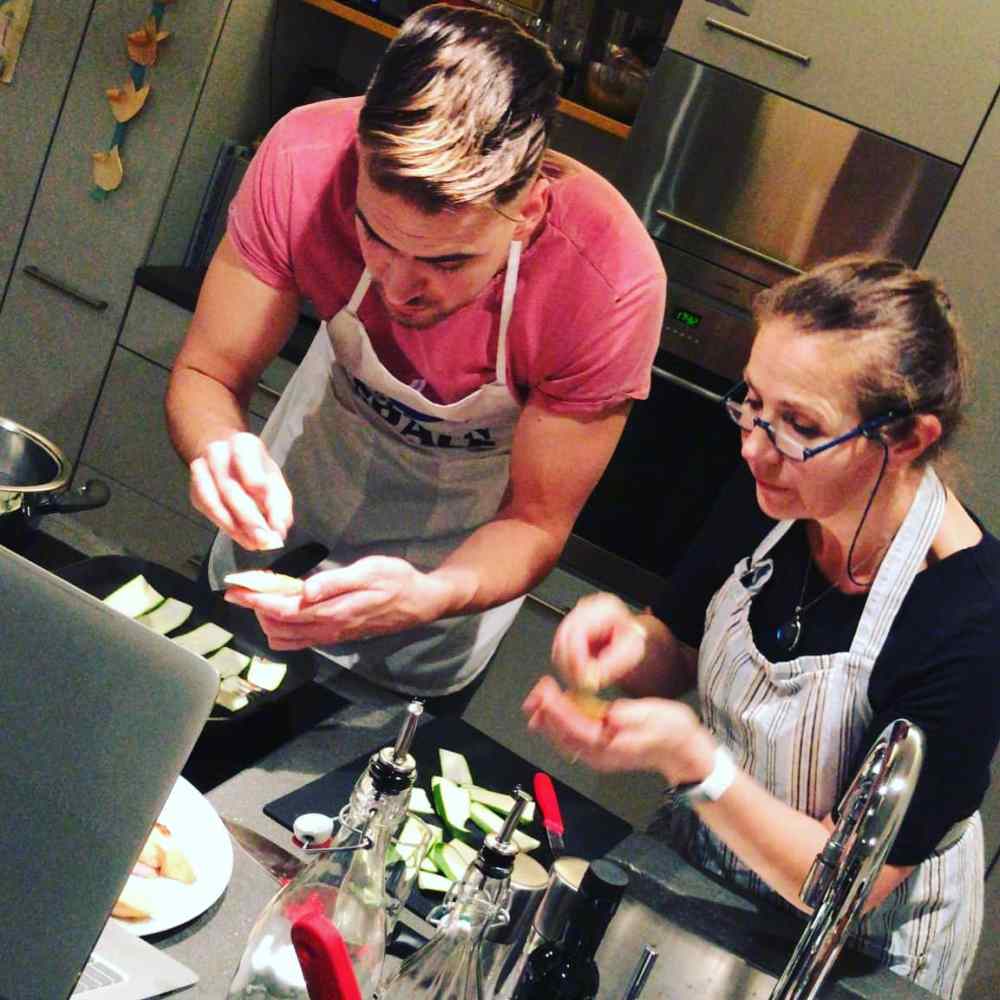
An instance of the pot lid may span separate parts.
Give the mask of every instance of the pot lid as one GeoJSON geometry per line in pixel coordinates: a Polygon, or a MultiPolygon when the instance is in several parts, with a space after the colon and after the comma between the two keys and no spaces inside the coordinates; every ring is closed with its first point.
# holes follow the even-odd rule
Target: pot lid
{"type": "Polygon", "coordinates": [[[0,417],[0,491],[23,493],[32,492],[55,492],[65,487],[70,477],[70,468],[66,457],[58,447],[41,435],[11,420],[0,417]]]}

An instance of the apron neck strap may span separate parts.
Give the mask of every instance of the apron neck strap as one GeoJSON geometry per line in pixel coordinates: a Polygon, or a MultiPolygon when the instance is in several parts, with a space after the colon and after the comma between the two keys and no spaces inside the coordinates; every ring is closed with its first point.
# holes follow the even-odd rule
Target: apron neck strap
{"type": "Polygon", "coordinates": [[[355,316],[363,299],[367,292],[371,282],[371,275],[368,269],[365,268],[346,307],[346,311],[355,316]]]}
{"type": "Polygon", "coordinates": [[[521,241],[513,240],[510,245],[503,291],[496,361],[496,383],[500,385],[506,385],[506,342],[508,329],[513,307],[518,276],[522,245],[521,241]]]}

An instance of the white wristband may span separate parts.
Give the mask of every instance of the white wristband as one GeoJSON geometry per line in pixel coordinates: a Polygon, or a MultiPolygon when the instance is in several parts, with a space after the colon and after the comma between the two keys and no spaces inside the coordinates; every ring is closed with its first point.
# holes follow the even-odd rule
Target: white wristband
{"type": "Polygon", "coordinates": [[[715,750],[712,771],[701,782],[679,785],[674,788],[672,793],[676,801],[686,805],[693,805],[710,801],[715,802],[729,789],[737,774],[737,768],[728,750],[720,744],[715,750]]]}

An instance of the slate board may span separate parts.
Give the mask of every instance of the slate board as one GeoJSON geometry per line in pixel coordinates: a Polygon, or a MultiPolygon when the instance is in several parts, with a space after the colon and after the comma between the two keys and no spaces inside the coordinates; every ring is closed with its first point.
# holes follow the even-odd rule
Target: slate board
{"type": "MultiPolygon", "coordinates": [[[[536,767],[461,719],[448,717],[430,720],[418,727],[412,749],[418,768],[417,785],[430,793],[430,777],[440,773],[438,747],[461,752],[468,761],[474,781],[480,786],[509,794],[516,784],[531,794],[536,767]]],[[[556,779],[553,780],[565,824],[566,853],[591,860],[602,856],[633,832],[628,823],[556,779]]],[[[293,792],[266,804],[263,812],[290,831],[297,816],[312,811],[334,816],[348,799],[356,781],[372,754],[385,744],[375,744],[362,755],[293,792]]],[[[553,860],[539,813],[533,823],[521,828],[543,843],[532,855],[548,870],[553,860]]],[[[415,889],[407,907],[422,917],[441,901],[440,896],[415,889]]]]}

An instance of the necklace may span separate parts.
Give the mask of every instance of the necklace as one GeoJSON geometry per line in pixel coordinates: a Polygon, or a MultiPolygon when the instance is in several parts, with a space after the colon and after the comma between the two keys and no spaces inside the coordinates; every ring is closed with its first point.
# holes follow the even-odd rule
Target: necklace
{"type": "MultiPolygon", "coordinates": [[[[797,649],[803,633],[802,616],[821,601],[837,587],[836,581],[828,585],[821,593],[804,605],[812,564],[811,551],[808,556],[799,599],[792,616],[777,628],[775,634],[775,640],[777,645],[783,652],[791,654],[797,649]]],[[[876,557],[880,559],[888,549],[888,545],[874,553],[876,557]]],[[[870,561],[874,564],[876,560],[874,558],[870,561]]],[[[859,572],[864,567],[858,567],[859,572]]]]}

